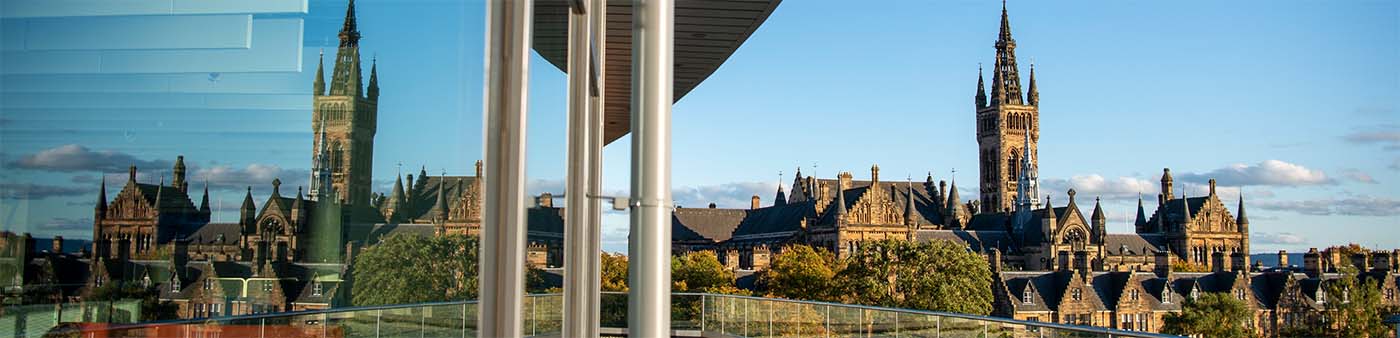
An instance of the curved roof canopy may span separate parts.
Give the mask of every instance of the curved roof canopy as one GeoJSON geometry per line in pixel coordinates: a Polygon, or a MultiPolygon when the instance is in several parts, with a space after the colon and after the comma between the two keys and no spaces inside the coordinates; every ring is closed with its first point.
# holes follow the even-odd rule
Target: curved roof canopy
{"type": "MultiPolygon", "coordinates": [[[[675,41],[674,100],[679,100],[717,70],[768,17],[782,0],[684,0],[675,2],[675,41]]],[[[630,128],[632,53],[632,0],[608,0],[607,10],[605,82],[601,89],[605,98],[604,125],[604,142],[609,143],[627,134],[630,128]]],[[[548,61],[562,71],[566,70],[569,0],[537,0],[534,5],[534,49],[548,61]]]]}

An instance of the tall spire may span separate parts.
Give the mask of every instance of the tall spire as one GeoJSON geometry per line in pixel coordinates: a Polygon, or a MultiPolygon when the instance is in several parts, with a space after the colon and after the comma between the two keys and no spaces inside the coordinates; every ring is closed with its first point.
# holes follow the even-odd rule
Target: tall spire
{"type": "Polygon", "coordinates": [[[978,76],[976,93],[975,98],[975,103],[978,108],[985,107],[987,104],[987,96],[985,90],[985,85],[983,79],[983,70],[980,62],[978,65],[978,76]]]}
{"type": "Polygon", "coordinates": [[[996,50],[996,60],[993,81],[993,96],[992,101],[993,105],[1002,104],[1022,104],[1022,96],[1019,77],[1015,57],[1015,42],[1011,34],[1009,18],[1005,3],[1003,2],[1000,31],[998,39],[995,44],[996,50]]]}
{"type": "Polygon", "coordinates": [[[1091,215],[1091,224],[1094,234],[1101,242],[1106,235],[1106,217],[1102,209],[1100,197],[1096,197],[1094,208],[1091,215]]]}
{"type": "Polygon", "coordinates": [[[445,174],[445,170],[439,180],[437,199],[436,203],[438,208],[436,217],[444,222],[447,218],[450,210],[445,195],[446,183],[445,174]]]}
{"type": "Polygon", "coordinates": [[[907,182],[908,187],[907,194],[907,200],[905,213],[906,225],[911,226],[917,225],[916,224],[917,211],[914,202],[914,190],[912,184],[912,179],[907,182]]]}
{"type": "Polygon", "coordinates": [[[1032,62],[1030,65],[1029,87],[1028,89],[1027,98],[1028,104],[1034,106],[1038,105],[1038,92],[1035,77],[1034,58],[1032,58],[1032,62]]]}
{"type": "Polygon", "coordinates": [[[154,202],[153,203],[153,208],[159,213],[161,206],[161,202],[163,198],[163,189],[165,181],[163,174],[157,186],[157,189],[154,202]]]}
{"type": "Polygon", "coordinates": [[[326,143],[327,142],[326,123],[326,112],[321,112],[317,134],[316,147],[313,157],[313,167],[311,171],[312,176],[310,181],[309,198],[314,201],[320,201],[322,197],[328,195],[333,185],[331,178],[330,157],[326,143]]]}
{"type": "Polygon", "coordinates": [[[945,208],[948,219],[945,221],[945,225],[952,228],[962,228],[963,209],[956,185],[956,179],[952,177],[947,197],[945,208]]]}
{"type": "Polygon", "coordinates": [[[377,101],[377,97],[379,96],[379,88],[377,78],[377,56],[372,58],[372,62],[371,73],[368,85],[367,96],[370,100],[377,101]]]}
{"type": "Polygon", "coordinates": [[[1183,220],[1180,228],[1184,231],[1189,225],[1192,219],[1191,211],[1189,207],[1188,197],[1186,188],[1183,186],[1180,200],[1182,201],[1181,205],[1183,210],[1183,220]]]}
{"type": "Polygon", "coordinates": [[[326,84],[324,78],[324,50],[321,50],[318,54],[318,65],[314,81],[313,95],[320,96],[326,94],[325,90],[326,84]]]}
{"type": "Polygon", "coordinates": [[[357,26],[354,0],[350,0],[348,4],[342,29],[339,33],[340,47],[357,47],[360,36],[357,26]]]}
{"type": "Polygon", "coordinates": [[[104,213],[108,208],[106,188],[105,179],[105,175],[102,176],[100,186],[100,190],[97,203],[96,208],[99,214],[104,213]]]}
{"type": "Polygon", "coordinates": [[[210,212],[209,201],[209,185],[207,179],[204,185],[204,187],[199,209],[202,212],[206,214],[210,212]]]}
{"type": "Polygon", "coordinates": [[[1136,217],[1134,223],[1136,231],[1140,233],[1147,232],[1147,221],[1143,204],[1141,193],[1139,193],[1138,200],[1137,212],[1136,217]]]}
{"type": "Polygon", "coordinates": [[[847,212],[846,202],[844,196],[844,189],[840,189],[839,182],[835,192],[837,196],[836,205],[836,225],[843,225],[845,216],[847,212]]]}

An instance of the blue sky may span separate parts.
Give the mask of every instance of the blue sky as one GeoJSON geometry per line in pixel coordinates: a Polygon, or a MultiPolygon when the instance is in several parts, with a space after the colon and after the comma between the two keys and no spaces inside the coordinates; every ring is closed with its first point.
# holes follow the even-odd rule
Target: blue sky
{"type": "MultiPolygon", "coordinates": [[[[1150,213],[1162,168],[1169,167],[1197,195],[1204,192],[1206,178],[1217,178],[1230,207],[1242,186],[1252,222],[1253,251],[1291,250],[1351,242],[1386,248],[1400,247],[1400,111],[1400,24],[1400,5],[1392,1],[1288,2],[1010,1],[1010,14],[1023,74],[1034,59],[1041,98],[1040,175],[1059,205],[1071,186],[1083,196],[1102,196],[1115,232],[1127,232],[1138,192],[1146,193],[1150,213]]],[[[978,63],[992,63],[1001,3],[996,1],[888,1],[875,6],[851,6],[845,1],[786,1],[718,71],[674,106],[674,196],[682,206],[744,207],[753,193],[770,202],[780,170],[789,181],[794,167],[828,178],[843,170],[865,179],[872,164],[879,164],[886,179],[926,175],[976,181],[973,100],[978,63]]],[[[17,29],[32,35],[66,19],[27,18],[1,13],[6,58],[0,58],[0,151],[5,226],[32,232],[88,237],[98,171],[123,181],[126,162],[154,169],[141,180],[156,180],[176,154],[186,155],[199,180],[210,179],[217,199],[231,211],[246,184],[265,196],[271,176],[303,185],[310,155],[310,86],[319,49],[333,53],[345,3],[311,0],[305,13],[282,9],[251,15],[249,36],[227,28],[240,22],[188,28],[220,39],[190,42],[155,32],[126,46],[110,43],[85,49],[117,50],[138,61],[155,57],[135,42],[170,38],[175,49],[230,50],[227,45],[247,42],[259,58],[212,66],[192,61],[153,65],[134,64],[123,74],[62,74],[57,69],[30,75],[26,57],[51,52],[32,49],[84,49],[80,44],[38,44],[36,39],[93,43],[55,32],[15,44],[17,29]],[[280,43],[274,36],[301,36],[299,47],[280,43]],[[85,159],[59,165],[47,159],[85,159]],[[173,68],[155,72],[140,66],[173,68]]],[[[361,54],[378,58],[382,90],[375,162],[375,180],[389,183],[398,167],[466,175],[481,153],[482,2],[360,0],[361,54]]],[[[532,60],[528,166],[533,192],[560,190],[564,170],[564,76],[537,56],[532,60]]],[[[629,138],[622,138],[605,149],[605,187],[626,192],[629,138]]],[[[605,216],[605,250],[624,251],[626,216],[605,216]]],[[[70,66],[64,58],[46,57],[38,65],[70,66]]],[[[962,197],[976,198],[965,184],[962,197]]]]}

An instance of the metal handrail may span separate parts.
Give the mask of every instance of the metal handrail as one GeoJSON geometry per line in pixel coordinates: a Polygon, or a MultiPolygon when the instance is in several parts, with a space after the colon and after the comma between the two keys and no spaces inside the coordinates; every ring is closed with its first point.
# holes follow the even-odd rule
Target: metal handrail
{"type": "MultiPolygon", "coordinates": [[[[672,296],[679,296],[744,299],[745,300],[833,307],[919,315],[927,315],[997,323],[1108,335],[1115,337],[1135,337],[1162,338],[1178,336],[1146,332],[1128,331],[1092,326],[1078,326],[1048,322],[1028,321],[997,317],[972,315],[957,313],[864,305],[790,299],[721,294],[685,292],[673,292],[672,296]]],[[[186,319],[112,325],[101,330],[119,330],[168,325],[191,324],[204,324],[212,322],[223,322],[244,321],[301,316],[322,315],[351,312],[383,310],[476,304],[476,299],[455,301],[334,308],[335,309],[296,311],[194,319],[186,319]]],[[[559,293],[528,294],[530,298],[559,296],[563,296],[559,293]]],[[[627,292],[603,291],[603,295],[627,295],[627,292]]]]}
{"type": "MultiPolygon", "coordinates": [[[[721,294],[678,292],[673,292],[673,295],[684,296],[706,296],[720,298],[724,297],[762,301],[769,301],[811,305],[840,307],[911,314],[930,315],[991,322],[1077,331],[1091,333],[1097,333],[1118,336],[1141,337],[1158,337],[1168,338],[1180,336],[1136,331],[1128,331],[1092,326],[1079,326],[1047,322],[1017,320],[1007,318],[987,316],[980,316],[957,313],[885,307],[854,304],[836,303],[815,301],[721,294]]],[[[627,294],[619,292],[603,292],[603,294],[627,294]]]]}

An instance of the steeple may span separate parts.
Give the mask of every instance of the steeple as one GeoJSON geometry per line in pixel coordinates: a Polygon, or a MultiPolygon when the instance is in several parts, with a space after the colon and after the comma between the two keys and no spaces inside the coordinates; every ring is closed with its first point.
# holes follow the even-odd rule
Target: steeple
{"type": "Polygon", "coordinates": [[[155,196],[155,200],[153,202],[153,209],[160,213],[161,206],[161,202],[163,198],[164,176],[162,176],[157,187],[157,191],[155,196]]]}
{"type": "Polygon", "coordinates": [[[317,131],[317,137],[311,173],[312,176],[310,181],[309,198],[314,201],[319,201],[333,189],[331,180],[330,155],[327,145],[326,124],[326,113],[320,115],[319,127],[317,131]]]}
{"type": "Polygon", "coordinates": [[[446,190],[445,181],[445,171],[440,177],[439,181],[437,199],[436,203],[438,208],[436,217],[440,220],[444,221],[448,218],[449,208],[445,195],[445,188],[446,190]]]}
{"type": "Polygon", "coordinates": [[[207,214],[210,212],[209,201],[209,185],[207,180],[206,180],[199,208],[200,212],[207,214]]]}
{"type": "Polygon", "coordinates": [[[100,189],[98,200],[96,206],[95,211],[99,216],[104,214],[108,207],[105,180],[105,175],[101,178],[100,189]]]}
{"type": "Polygon", "coordinates": [[[985,107],[987,104],[987,96],[985,90],[985,85],[983,79],[983,73],[982,66],[979,62],[978,67],[978,76],[976,93],[975,98],[975,103],[978,108],[985,107]]]}
{"type": "Polygon", "coordinates": [[[324,50],[318,53],[318,65],[314,81],[313,95],[320,96],[326,94],[325,90],[326,84],[324,78],[324,50]]]}
{"type": "Polygon", "coordinates": [[[775,206],[784,205],[787,203],[786,195],[780,179],[780,183],[778,186],[775,198],[774,204],[775,206]]]}
{"type": "Polygon", "coordinates": [[[1012,38],[1008,14],[1005,3],[1003,2],[1000,31],[998,39],[995,44],[996,50],[996,62],[994,68],[992,105],[1004,104],[1022,104],[1022,96],[1019,77],[1015,57],[1015,40],[1012,38]]]}
{"type": "Polygon", "coordinates": [[[251,193],[251,187],[247,187],[247,192],[240,208],[239,213],[239,222],[243,227],[243,233],[251,233],[255,232],[254,221],[256,214],[256,208],[251,193]]]}
{"type": "Polygon", "coordinates": [[[844,196],[844,189],[839,188],[839,184],[838,187],[835,191],[837,197],[836,204],[836,225],[844,225],[847,212],[846,202],[844,196]]]}
{"type": "Polygon", "coordinates": [[[1094,234],[1098,239],[1098,241],[1102,241],[1106,236],[1106,218],[1101,206],[1101,202],[1099,197],[1096,197],[1094,208],[1091,215],[1091,221],[1094,234]]]}
{"type": "Polygon", "coordinates": [[[358,43],[360,36],[356,24],[354,1],[352,0],[348,4],[344,26],[339,34],[340,44],[337,56],[329,95],[338,96],[361,96],[361,73],[358,43]]]}
{"type": "Polygon", "coordinates": [[[1020,166],[1020,174],[1017,183],[1017,200],[1014,206],[1019,209],[1023,208],[1028,210],[1032,210],[1039,207],[1038,174],[1037,169],[1033,163],[1035,155],[1030,146],[1032,142],[1029,130],[1024,132],[1023,155],[1021,159],[1021,163],[1013,164],[1020,166]]]}
{"type": "Polygon", "coordinates": [[[953,178],[950,185],[945,207],[948,219],[945,223],[949,228],[960,228],[964,225],[962,224],[963,212],[963,206],[956,187],[956,179],[953,178]]]}
{"type": "Polygon", "coordinates": [[[340,47],[357,47],[360,36],[357,26],[354,0],[350,0],[348,4],[346,13],[342,29],[339,33],[340,47]]]}
{"type": "Polygon", "coordinates": [[[377,101],[379,94],[379,88],[377,78],[377,57],[372,57],[372,64],[371,73],[368,85],[367,94],[367,98],[373,101],[377,101]]]}
{"type": "Polygon", "coordinates": [[[1173,178],[1168,167],[1163,169],[1163,174],[1160,180],[1161,184],[1161,190],[1163,195],[1164,201],[1168,201],[1174,199],[1173,190],[1173,178]]]}
{"type": "MultiPolygon", "coordinates": [[[[1029,86],[1027,96],[1027,100],[1029,105],[1036,106],[1038,105],[1038,92],[1036,84],[1034,63],[1032,62],[1029,69],[1030,70],[1029,81],[1029,86]]],[[[1035,59],[1032,57],[1032,61],[1035,59]]]]}
{"type": "Polygon", "coordinates": [[[390,195],[384,205],[383,212],[387,222],[397,222],[397,216],[401,213],[399,209],[403,206],[405,195],[402,176],[396,174],[396,178],[395,183],[390,195]]]}
{"type": "Polygon", "coordinates": [[[1180,227],[1183,231],[1187,228],[1192,219],[1191,210],[1189,209],[1189,205],[1187,192],[1184,186],[1182,190],[1182,195],[1180,199],[1182,201],[1181,204],[1183,211],[1183,220],[1180,227]]]}
{"type": "Polygon", "coordinates": [[[908,183],[907,200],[905,212],[905,224],[911,228],[917,225],[917,211],[914,202],[914,190],[912,186],[912,179],[908,183]]]}
{"type": "Polygon", "coordinates": [[[182,155],[176,157],[177,159],[172,170],[173,178],[172,187],[173,187],[182,192],[187,192],[188,184],[186,181],[186,167],[182,155]]]}
{"type": "Polygon", "coordinates": [[[1141,194],[1139,192],[1139,196],[1136,217],[1134,222],[1135,228],[1138,233],[1143,233],[1148,232],[1147,228],[1148,224],[1141,194]]]}

